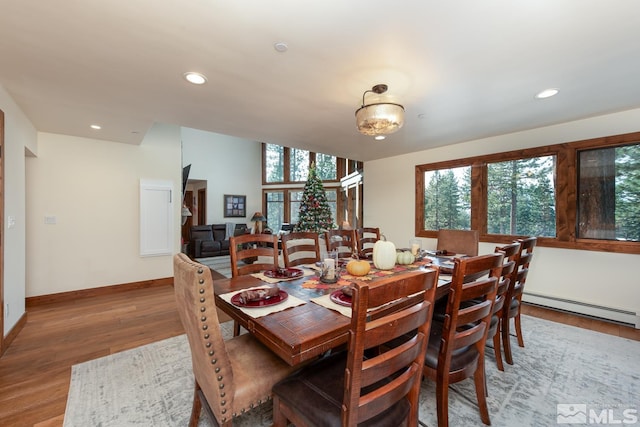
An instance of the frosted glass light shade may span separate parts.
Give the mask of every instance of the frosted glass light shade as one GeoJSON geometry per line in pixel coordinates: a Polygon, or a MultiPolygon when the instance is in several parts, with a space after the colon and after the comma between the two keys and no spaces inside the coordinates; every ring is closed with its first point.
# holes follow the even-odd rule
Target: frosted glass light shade
{"type": "Polygon", "coordinates": [[[358,131],[363,134],[370,136],[391,134],[399,130],[404,125],[404,106],[393,103],[376,103],[363,106],[355,112],[358,131]]]}

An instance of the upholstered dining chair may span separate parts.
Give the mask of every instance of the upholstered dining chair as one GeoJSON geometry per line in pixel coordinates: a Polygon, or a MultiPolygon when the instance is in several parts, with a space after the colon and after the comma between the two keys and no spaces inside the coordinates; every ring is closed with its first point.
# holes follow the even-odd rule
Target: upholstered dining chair
{"type": "Polygon", "coordinates": [[[454,258],[454,267],[444,322],[433,320],[424,366],[424,375],[436,383],[437,418],[439,427],[448,426],[448,389],[451,384],[473,377],[481,419],[484,424],[491,425],[486,399],[486,386],[484,356],[486,339],[492,315],[492,309],[503,264],[503,253],[493,253],[487,255],[465,258],[454,258]]]}
{"type": "Polygon", "coordinates": [[[510,319],[514,318],[514,329],[517,339],[519,347],[524,347],[521,325],[521,305],[523,292],[533,254],[537,241],[537,237],[531,237],[524,239],[518,239],[520,246],[520,250],[516,264],[516,268],[513,274],[511,283],[507,291],[501,326],[501,332],[505,358],[508,364],[513,364],[513,360],[510,342],[510,319]]]}
{"type": "Polygon", "coordinates": [[[333,229],[325,232],[325,240],[328,252],[330,253],[336,249],[338,253],[338,257],[343,258],[351,257],[353,253],[357,250],[355,234],[355,230],[349,230],[333,229]]]}
{"type": "Polygon", "coordinates": [[[509,284],[512,279],[520,249],[520,243],[516,242],[500,247],[496,247],[494,252],[502,253],[504,257],[502,270],[500,275],[500,279],[498,283],[495,301],[492,310],[492,315],[487,338],[487,341],[492,340],[494,353],[497,367],[500,371],[504,371],[504,366],[502,358],[501,343],[501,324],[505,302],[509,284]]]}
{"type": "Polygon", "coordinates": [[[464,254],[468,256],[478,256],[479,234],[477,230],[465,230],[439,229],[437,237],[437,250],[440,251],[445,250],[448,252],[459,254],[464,254]]]}
{"type": "Polygon", "coordinates": [[[224,341],[217,315],[210,269],[190,259],[185,254],[176,254],[173,261],[174,273],[174,289],[179,315],[189,342],[195,385],[191,416],[189,426],[196,427],[203,407],[211,420],[215,420],[219,426],[232,426],[234,418],[270,400],[272,386],[292,373],[295,368],[288,365],[249,334],[245,334],[224,341]]]}
{"type": "Polygon", "coordinates": [[[432,306],[437,284],[438,271],[419,271],[415,270],[372,282],[354,281],[351,285],[352,293],[352,313],[348,344],[348,350],[323,358],[273,386],[274,426],[285,427],[291,421],[296,427],[313,426],[418,426],[418,399],[425,351],[432,315],[432,306]],[[387,341],[399,337],[403,338],[401,343],[394,347],[383,346],[387,341]],[[378,317],[367,310],[389,304],[378,317]]]}
{"type": "Polygon", "coordinates": [[[254,273],[275,268],[278,266],[278,236],[271,234],[245,234],[238,236],[234,236],[230,238],[230,258],[232,274],[233,277],[254,273]]]}
{"type": "Polygon", "coordinates": [[[359,255],[369,256],[369,254],[372,254],[374,245],[380,238],[380,233],[379,228],[375,227],[365,227],[361,228],[357,228],[355,233],[356,241],[357,251],[359,255]]]}
{"type": "Polygon", "coordinates": [[[292,233],[281,235],[283,261],[285,267],[292,267],[303,264],[311,264],[320,261],[320,250],[318,237],[318,233],[306,232],[290,232],[292,233]]]}

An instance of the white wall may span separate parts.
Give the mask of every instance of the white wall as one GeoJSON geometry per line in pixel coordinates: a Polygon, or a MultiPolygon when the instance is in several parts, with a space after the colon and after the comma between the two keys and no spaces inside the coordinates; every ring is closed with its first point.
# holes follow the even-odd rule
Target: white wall
{"type": "Polygon", "coordinates": [[[182,128],[182,165],[191,165],[189,179],[207,180],[207,224],[219,224],[228,222],[253,224],[249,221],[254,212],[262,210],[261,171],[261,143],[254,141],[188,128],[182,128]],[[246,211],[247,217],[224,218],[223,209],[223,198],[224,194],[246,195],[247,206],[246,211]]]}
{"type": "MultiPolygon", "coordinates": [[[[522,132],[463,143],[364,163],[364,226],[378,226],[388,239],[400,246],[407,246],[409,239],[414,237],[415,175],[415,165],[559,143],[640,131],[640,109],[522,132]]],[[[525,292],[535,293],[640,313],[640,281],[637,276],[636,266],[640,259],[638,255],[572,250],[541,247],[536,249],[525,292]]],[[[480,253],[492,252],[495,244],[481,242],[480,253]]],[[[435,248],[435,239],[423,239],[423,248],[435,248]]]]}
{"type": "Polygon", "coordinates": [[[4,113],[5,130],[4,141],[4,188],[4,220],[2,232],[4,236],[4,267],[3,272],[5,314],[3,335],[7,334],[25,312],[25,250],[26,245],[25,240],[26,223],[25,218],[25,154],[37,152],[37,139],[36,130],[24,114],[0,85],[0,108],[4,113]],[[8,218],[12,216],[15,220],[15,226],[8,228],[8,218]]]}
{"type": "MultiPolygon", "coordinates": [[[[27,254],[26,297],[148,280],[173,276],[172,256],[139,257],[139,179],[173,181],[176,196],[181,193],[181,157],[180,130],[178,126],[156,124],[149,131],[139,146],[47,133],[38,133],[38,156],[27,160],[27,254]],[[56,216],[56,225],[45,224],[44,216],[56,216]]],[[[180,251],[180,203],[175,203],[175,253],[180,251]]]]}

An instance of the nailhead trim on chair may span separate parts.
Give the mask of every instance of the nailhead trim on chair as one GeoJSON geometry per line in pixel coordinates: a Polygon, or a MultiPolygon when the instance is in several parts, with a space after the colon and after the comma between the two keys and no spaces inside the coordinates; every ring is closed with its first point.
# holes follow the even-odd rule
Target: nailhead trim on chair
{"type": "MultiPolygon", "coordinates": [[[[219,383],[220,397],[224,399],[226,396],[226,392],[224,391],[223,375],[218,375],[216,379],[219,383]]],[[[202,325],[202,330],[205,331],[203,336],[204,340],[210,340],[210,335],[207,331],[208,327],[207,323],[202,325]]],[[[264,399],[260,399],[256,402],[258,406],[271,400],[271,396],[267,395],[264,399]]],[[[221,411],[223,415],[227,413],[226,400],[221,400],[220,405],[223,407],[221,411]]],[[[232,418],[234,418],[245,413],[247,409],[242,407],[240,414],[234,413],[232,414],[232,418]]],[[[199,300],[203,305],[206,301],[206,298],[202,295],[199,300]]],[[[203,323],[207,321],[207,317],[203,315],[199,320],[203,323]]],[[[214,370],[216,374],[220,374],[221,368],[216,366],[214,370]]],[[[214,356],[215,352],[212,348],[208,351],[209,356],[214,356]]],[[[199,293],[203,295],[206,291],[204,287],[200,287],[199,293]]],[[[211,348],[212,342],[208,341],[204,344],[207,348],[211,348]]],[[[218,359],[214,358],[210,360],[212,365],[216,365],[218,359]]],[[[198,279],[199,285],[203,285],[205,282],[203,278],[198,279]]],[[[255,402],[251,402],[249,410],[256,407],[255,402]]],[[[203,314],[206,310],[206,307],[202,306],[199,311],[203,314]]],[[[200,267],[197,271],[198,274],[203,274],[204,270],[200,267]]],[[[227,417],[223,417],[221,421],[224,423],[227,421],[227,417]]]]}
{"type": "MultiPolygon", "coordinates": [[[[226,414],[227,410],[224,406],[226,405],[226,400],[222,400],[219,404],[223,407],[221,411],[222,414],[226,414]]],[[[219,388],[222,389],[224,388],[224,383],[222,383],[223,377],[222,375],[218,375],[217,379],[220,383],[219,388]]],[[[204,323],[207,321],[207,317],[203,315],[199,320],[204,323]]],[[[206,289],[202,286],[199,290],[199,294],[204,294],[206,289]]],[[[198,281],[200,285],[203,285],[206,281],[201,277],[198,281]]],[[[206,301],[206,299],[203,295],[199,300],[203,305],[206,301]]],[[[205,344],[206,348],[211,348],[212,344],[209,340],[205,344]]],[[[207,340],[211,337],[209,333],[204,333],[204,339],[207,340]]],[[[202,313],[206,312],[206,306],[200,307],[200,312],[202,313]]],[[[215,351],[212,349],[207,353],[211,356],[215,355],[215,351]]],[[[203,323],[202,327],[203,330],[208,330],[208,325],[203,323]]],[[[200,268],[196,271],[201,275],[204,272],[202,268],[200,268]]],[[[210,361],[214,365],[218,362],[215,358],[210,361]]],[[[214,372],[219,373],[220,372],[220,368],[216,367],[214,372]]],[[[226,393],[221,391],[221,397],[225,397],[226,393]]],[[[226,422],[227,418],[223,416],[222,423],[226,422]]]]}

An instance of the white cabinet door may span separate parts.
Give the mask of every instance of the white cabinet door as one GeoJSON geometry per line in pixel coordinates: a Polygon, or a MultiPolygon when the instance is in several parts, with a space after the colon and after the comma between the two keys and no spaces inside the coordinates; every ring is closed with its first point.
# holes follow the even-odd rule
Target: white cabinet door
{"type": "Polygon", "coordinates": [[[171,255],[173,250],[174,237],[173,222],[173,182],[167,181],[140,180],[140,256],[150,256],[171,255]]]}

